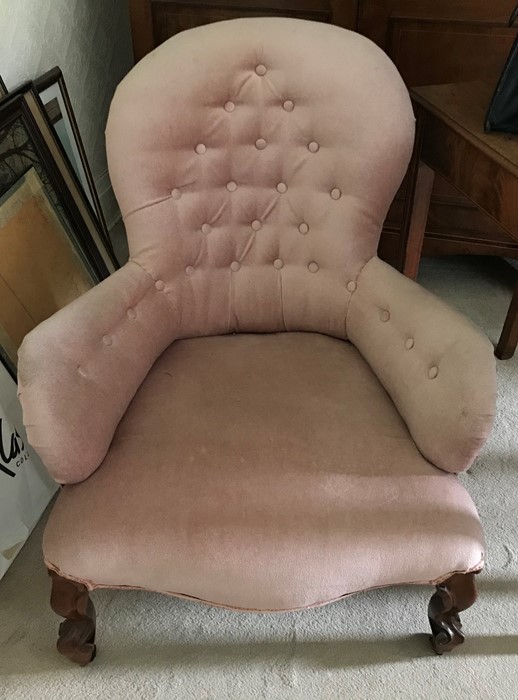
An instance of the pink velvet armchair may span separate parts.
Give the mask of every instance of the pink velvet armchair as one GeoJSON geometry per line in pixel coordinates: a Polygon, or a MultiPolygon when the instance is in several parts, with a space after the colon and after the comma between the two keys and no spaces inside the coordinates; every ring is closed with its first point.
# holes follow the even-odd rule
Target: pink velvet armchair
{"type": "Polygon", "coordinates": [[[127,229],[131,260],[120,270],[27,335],[20,352],[19,387],[29,439],[62,488],[44,533],[44,557],[53,580],[52,608],[64,617],[57,649],[81,665],[94,658],[95,613],[88,594],[97,587],[145,589],[246,611],[287,611],[322,605],[367,589],[405,583],[437,586],[429,607],[433,646],[441,654],[463,641],[458,613],[476,600],[474,577],[484,566],[484,537],[475,506],[455,474],[470,467],[490,432],[495,402],[495,369],[491,343],[471,323],[376,257],[378,238],[388,208],[405,173],[413,145],[414,119],[406,87],[386,55],[367,39],[337,27],[298,20],[262,18],[223,22],[181,33],[148,55],[120,84],[112,105],[106,134],[110,173],[127,229]]]}

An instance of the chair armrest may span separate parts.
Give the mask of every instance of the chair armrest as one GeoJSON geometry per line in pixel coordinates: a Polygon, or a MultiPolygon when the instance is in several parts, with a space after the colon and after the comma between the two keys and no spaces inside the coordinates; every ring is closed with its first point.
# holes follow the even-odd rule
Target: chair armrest
{"type": "Polygon", "coordinates": [[[53,478],[62,484],[83,481],[100,465],[108,449],[116,428],[128,405],[156,358],[174,339],[174,314],[167,294],[157,289],[151,276],[135,263],[129,262],[110,277],[39,325],[26,336],[19,350],[19,394],[29,441],[39,454],[53,478]]]}
{"type": "Polygon", "coordinates": [[[441,469],[454,473],[468,469],[484,444],[490,432],[495,412],[496,376],[493,347],[487,338],[475,325],[427,291],[377,258],[373,258],[364,266],[357,281],[357,288],[352,297],[347,318],[348,337],[363,355],[391,397],[405,422],[418,448],[425,458],[441,469]]]}

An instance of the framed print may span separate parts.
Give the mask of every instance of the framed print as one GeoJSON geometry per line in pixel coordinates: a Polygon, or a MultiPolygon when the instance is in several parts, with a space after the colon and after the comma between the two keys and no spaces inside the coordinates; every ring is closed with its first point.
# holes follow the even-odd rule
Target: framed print
{"type": "Polygon", "coordinates": [[[16,370],[16,350],[24,334],[32,327],[93,285],[106,277],[118,267],[104,241],[100,225],[62,152],[33,85],[27,84],[0,100],[0,298],[10,301],[0,305],[0,358],[12,375],[16,370]]]}
{"type": "Polygon", "coordinates": [[[6,364],[10,372],[14,373],[17,362],[17,352],[25,335],[41,322],[95,285],[96,280],[73,244],[34,167],[31,167],[0,199],[0,342],[6,364]]]}
{"type": "Polygon", "coordinates": [[[34,85],[45,108],[48,118],[53,126],[74,171],[100,223],[106,243],[111,249],[111,244],[105,220],[96,189],[70,99],[64,78],[61,69],[57,66],[34,81],[34,85]]]}
{"type": "Polygon", "coordinates": [[[27,83],[7,95],[0,104],[0,197],[31,167],[35,168],[60,216],[65,220],[66,227],[96,272],[97,278],[102,279],[119,267],[113,253],[107,248],[99,222],[88,202],[86,195],[78,183],[76,176],[48,119],[44,108],[32,83],[27,83]]]}

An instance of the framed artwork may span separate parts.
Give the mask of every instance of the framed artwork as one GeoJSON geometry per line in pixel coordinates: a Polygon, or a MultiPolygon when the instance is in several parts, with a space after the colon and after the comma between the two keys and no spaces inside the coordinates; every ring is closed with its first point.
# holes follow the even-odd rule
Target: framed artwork
{"type": "Polygon", "coordinates": [[[17,351],[25,335],[41,322],[95,285],[96,279],[76,249],[55,209],[35,168],[31,167],[0,199],[0,341],[5,363],[11,373],[15,373],[17,361],[17,351]]]}
{"type": "Polygon", "coordinates": [[[16,352],[23,336],[28,330],[114,271],[118,266],[102,235],[102,229],[62,150],[33,84],[29,83],[10,93],[0,101],[0,300],[0,359],[14,377],[16,370],[16,352]]]}
{"type": "Polygon", "coordinates": [[[112,249],[107,227],[81,137],[66,85],[61,69],[57,66],[52,69],[33,82],[45,109],[48,117],[55,130],[60,142],[87,197],[90,205],[94,211],[100,223],[106,245],[112,249]]]}

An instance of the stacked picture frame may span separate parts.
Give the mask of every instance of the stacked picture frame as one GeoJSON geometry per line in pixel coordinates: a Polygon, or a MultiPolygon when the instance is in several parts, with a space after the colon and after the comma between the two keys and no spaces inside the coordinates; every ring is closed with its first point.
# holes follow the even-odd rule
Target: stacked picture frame
{"type": "Polygon", "coordinates": [[[112,273],[119,267],[110,239],[64,79],[60,69],[56,67],[36,80],[8,91],[0,77],[0,360],[16,380],[17,350],[25,335],[35,326],[112,273]]]}

